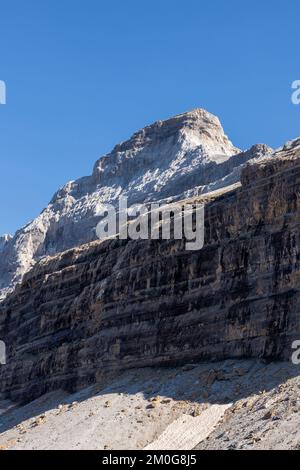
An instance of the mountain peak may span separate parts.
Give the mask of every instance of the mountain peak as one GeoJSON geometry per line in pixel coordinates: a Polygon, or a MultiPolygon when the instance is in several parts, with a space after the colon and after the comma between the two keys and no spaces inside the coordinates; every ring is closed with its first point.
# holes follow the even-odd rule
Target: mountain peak
{"type": "Polygon", "coordinates": [[[206,110],[206,109],[198,107],[193,109],[192,110],[181,113],[170,118],[171,119],[180,119],[185,118],[198,119],[202,119],[210,121],[214,121],[215,123],[221,127],[221,124],[219,118],[215,115],[206,110]]]}
{"type": "Polygon", "coordinates": [[[203,158],[220,163],[241,151],[234,146],[225,134],[221,124],[218,118],[212,114],[201,108],[197,108],[191,111],[183,113],[165,120],[160,120],[146,126],[133,134],[131,138],[115,146],[111,152],[98,160],[95,165],[93,174],[97,182],[102,181],[102,175],[111,169],[114,176],[118,173],[120,165],[126,160],[135,160],[144,161],[148,165],[157,165],[157,168],[168,165],[172,161],[177,154],[176,162],[185,161],[190,164],[188,156],[192,152],[194,158],[196,153],[203,158]]]}
{"type": "Polygon", "coordinates": [[[12,236],[9,234],[5,234],[1,236],[0,237],[0,252],[4,249],[5,245],[12,239],[12,236]]]}
{"type": "Polygon", "coordinates": [[[225,134],[219,119],[201,107],[164,120],[159,120],[139,130],[127,140],[115,146],[111,152],[103,156],[96,162],[92,175],[68,183],[57,191],[47,206],[38,217],[17,232],[11,241],[3,240],[0,252],[0,292],[14,286],[33,265],[36,260],[94,240],[96,236],[95,228],[99,220],[99,206],[106,204],[117,205],[120,196],[128,196],[128,205],[147,202],[179,200],[209,192],[240,181],[240,170],[249,159],[260,157],[271,152],[262,146],[256,147],[247,152],[242,152],[233,145],[225,134]]]}
{"type": "Polygon", "coordinates": [[[134,142],[144,143],[152,139],[159,138],[164,138],[175,135],[179,132],[190,131],[194,131],[195,135],[199,138],[197,144],[205,143],[208,137],[219,140],[221,138],[224,148],[224,152],[231,155],[239,149],[234,148],[225,134],[218,117],[201,108],[196,108],[196,109],[170,117],[164,120],[159,120],[145,127],[133,134],[133,136],[128,140],[116,146],[113,151],[121,151],[126,148],[134,142]]]}

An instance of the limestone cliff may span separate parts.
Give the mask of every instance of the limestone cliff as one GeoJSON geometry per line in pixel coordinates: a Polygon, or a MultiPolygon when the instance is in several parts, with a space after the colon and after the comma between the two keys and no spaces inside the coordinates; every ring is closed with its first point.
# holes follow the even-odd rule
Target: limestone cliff
{"type": "Polygon", "coordinates": [[[27,400],[57,388],[75,389],[129,368],[180,363],[196,360],[213,360],[233,357],[290,358],[293,339],[300,339],[300,301],[299,238],[300,140],[290,143],[269,158],[254,162],[246,166],[242,173],[242,187],[199,198],[205,202],[205,247],[200,251],[186,253],[184,241],[118,241],[92,242],[40,261],[25,276],[22,282],[0,307],[0,338],[5,340],[8,350],[7,365],[0,368],[0,393],[13,399],[27,400]]]}
{"type": "Polygon", "coordinates": [[[116,146],[111,153],[100,158],[95,165],[92,175],[68,183],[55,194],[49,204],[38,217],[17,232],[14,237],[2,246],[0,240],[0,298],[5,296],[34,264],[44,256],[56,254],[96,239],[95,228],[98,220],[97,213],[101,203],[116,204],[121,195],[128,196],[130,204],[167,199],[177,199],[209,192],[213,189],[217,189],[239,181],[241,169],[246,161],[271,154],[271,149],[264,145],[255,146],[247,152],[240,152],[227,138],[217,117],[201,109],[197,109],[164,121],[159,121],[137,132],[127,141],[116,146]]]}

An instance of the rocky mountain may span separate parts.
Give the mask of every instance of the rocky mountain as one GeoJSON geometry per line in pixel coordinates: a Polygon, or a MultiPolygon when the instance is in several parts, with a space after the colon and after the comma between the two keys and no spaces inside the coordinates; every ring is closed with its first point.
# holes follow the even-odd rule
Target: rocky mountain
{"type": "Polygon", "coordinates": [[[96,162],[92,175],[68,183],[56,193],[49,204],[37,218],[21,229],[11,238],[6,236],[0,240],[0,298],[5,296],[37,261],[46,256],[56,254],[96,239],[95,228],[99,219],[97,213],[101,203],[116,204],[120,195],[128,196],[130,204],[138,202],[164,200],[177,200],[202,194],[239,182],[241,170],[247,161],[272,155],[272,150],[264,145],[258,145],[245,152],[234,147],[224,133],[218,118],[200,108],[191,112],[180,115],[164,121],[159,121],[137,132],[127,141],[116,146],[111,153],[102,157],[96,162]]]}
{"type": "MultiPolygon", "coordinates": [[[[258,358],[268,360],[289,360],[292,354],[292,342],[300,339],[300,231],[300,139],[289,143],[270,157],[250,161],[242,170],[241,185],[222,189],[216,192],[190,198],[205,203],[205,245],[201,251],[186,252],[184,240],[118,240],[94,241],[41,260],[25,275],[23,280],[0,306],[0,337],[7,343],[7,365],[0,368],[0,391],[3,397],[19,401],[26,401],[56,389],[64,389],[70,392],[106,380],[124,370],[157,366],[170,366],[198,361],[211,361],[229,358],[258,358]]],[[[230,158],[215,152],[214,157],[221,165],[230,158]]],[[[67,197],[64,193],[59,193],[52,204],[67,197]]],[[[97,163],[94,175],[102,175],[97,163]]],[[[244,158],[235,153],[233,159],[244,158]]]]}
{"type": "Polygon", "coordinates": [[[3,236],[0,236],[0,252],[2,252],[3,251],[5,247],[12,238],[12,236],[8,234],[4,234],[3,236]]]}

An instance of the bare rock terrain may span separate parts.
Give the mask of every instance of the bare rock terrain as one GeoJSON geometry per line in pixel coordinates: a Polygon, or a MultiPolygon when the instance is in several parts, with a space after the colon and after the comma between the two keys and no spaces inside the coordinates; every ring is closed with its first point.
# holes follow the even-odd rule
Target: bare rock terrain
{"type": "Polygon", "coordinates": [[[256,145],[244,153],[234,147],[226,136],[217,118],[202,110],[197,110],[146,127],[97,162],[91,176],[69,183],[57,192],[48,206],[39,217],[11,237],[7,235],[0,238],[0,339],[6,343],[7,363],[0,368],[0,449],[141,449],[145,448],[214,449],[299,449],[299,367],[290,362],[293,342],[300,340],[300,138],[290,142],[274,152],[266,145],[256,145]],[[121,194],[128,196],[130,203],[161,201],[178,204],[198,202],[205,205],[205,242],[202,250],[186,251],[185,240],[96,240],[95,229],[99,205],[116,202],[121,194]]]}
{"type": "MultiPolygon", "coordinates": [[[[117,450],[134,449],[177,450],[194,449],[300,449],[299,409],[300,405],[300,391],[299,367],[287,362],[265,363],[254,360],[228,360],[223,362],[194,364],[173,368],[149,368],[129,371],[105,385],[96,384],[71,395],[63,391],[51,392],[24,406],[12,408],[1,415],[0,433],[0,449],[74,449],[117,450]]],[[[13,404],[6,402],[6,407],[13,404]]]]}
{"type": "Polygon", "coordinates": [[[101,157],[95,164],[92,175],[68,183],[57,191],[47,206],[38,217],[16,232],[13,237],[7,236],[0,240],[0,299],[6,296],[38,260],[48,255],[53,255],[96,239],[95,228],[99,219],[98,212],[103,203],[117,205],[119,196],[127,196],[130,204],[151,201],[181,199],[208,192],[234,183],[240,180],[241,169],[248,160],[260,158],[272,154],[272,149],[264,145],[258,145],[245,152],[234,147],[225,134],[218,118],[201,108],[163,121],[159,121],[137,132],[127,141],[117,145],[110,153],[101,157]]]}
{"type": "Polygon", "coordinates": [[[214,195],[199,196],[205,203],[205,246],[199,251],[186,251],[184,240],[118,240],[96,241],[40,261],[24,277],[23,281],[5,301],[0,304],[0,337],[7,343],[7,365],[0,368],[0,393],[13,400],[25,401],[61,387],[71,392],[128,369],[151,366],[174,365],[191,361],[249,357],[283,360],[290,360],[293,342],[300,337],[300,301],[299,178],[300,164],[299,141],[295,141],[272,157],[250,164],[242,171],[242,186],[222,190],[214,195]]]}

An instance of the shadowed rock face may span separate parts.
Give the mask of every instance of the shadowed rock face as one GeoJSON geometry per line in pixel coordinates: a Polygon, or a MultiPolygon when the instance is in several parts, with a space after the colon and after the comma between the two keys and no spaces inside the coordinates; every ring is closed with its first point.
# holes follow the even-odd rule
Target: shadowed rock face
{"type": "Polygon", "coordinates": [[[188,361],[248,357],[275,359],[289,359],[293,340],[300,339],[300,278],[299,231],[300,141],[294,141],[270,158],[247,165],[242,174],[242,188],[225,192],[214,199],[206,196],[205,245],[201,251],[185,252],[185,241],[118,241],[94,242],[41,261],[25,276],[23,281],[0,307],[0,338],[6,341],[8,352],[7,365],[0,368],[0,392],[14,399],[27,400],[57,388],[76,389],[129,368],[180,363],[188,361]]]}
{"type": "Polygon", "coordinates": [[[95,228],[99,219],[97,215],[101,203],[117,204],[119,196],[128,196],[130,204],[167,199],[180,199],[208,192],[239,181],[242,166],[247,160],[271,154],[271,149],[264,145],[255,146],[250,151],[241,153],[227,138],[217,117],[201,109],[195,110],[148,126],[133,135],[131,139],[115,147],[112,152],[98,160],[91,175],[68,183],[55,194],[49,204],[38,217],[17,232],[13,238],[3,245],[0,238],[0,298],[5,296],[8,289],[12,289],[16,283],[21,281],[24,274],[42,257],[56,254],[96,239],[95,228]]]}

